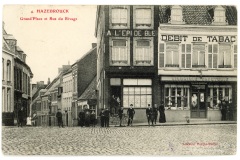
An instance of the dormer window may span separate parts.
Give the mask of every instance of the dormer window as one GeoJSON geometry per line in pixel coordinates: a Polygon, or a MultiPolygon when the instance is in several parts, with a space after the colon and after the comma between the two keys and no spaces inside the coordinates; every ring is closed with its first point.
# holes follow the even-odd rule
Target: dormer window
{"type": "Polygon", "coordinates": [[[226,25],[228,24],[226,18],[225,12],[227,12],[224,10],[226,9],[221,6],[217,6],[214,10],[214,16],[212,22],[213,25],[226,25]]]}
{"type": "Polygon", "coordinates": [[[174,24],[185,24],[184,19],[183,21],[183,16],[182,7],[180,6],[173,6],[171,9],[171,16],[169,20],[169,23],[174,24]]]}

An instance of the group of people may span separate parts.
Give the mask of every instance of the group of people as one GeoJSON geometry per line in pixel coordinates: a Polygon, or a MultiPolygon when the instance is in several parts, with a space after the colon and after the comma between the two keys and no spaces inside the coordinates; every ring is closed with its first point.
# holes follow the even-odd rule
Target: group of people
{"type": "Polygon", "coordinates": [[[220,105],[220,107],[222,116],[221,120],[224,121],[229,120],[233,120],[233,110],[232,101],[230,98],[229,103],[227,100],[226,102],[225,99],[221,100],[220,105]]]}
{"type": "Polygon", "coordinates": [[[96,123],[96,116],[95,111],[91,111],[90,109],[86,109],[81,111],[80,111],[78,116],[78,120],[79,126],[83,127],[84,126],[89,127],[91,125],[95,127],[96,123]]]}
{"type": "Polygon", "coordinates": [[[164,123],[166,122],[165,111],[164,103],[162,102],[158,108],[156,107],[151,107],[150,103],[149,105],[148,103],[148,108],[146,109],[146,113],[148,124],[149,126],[151,122],[152,125],[156,124],[157,119],[158,115],[158,110],[160,115],[159,119],[159,123],[164,123]]]}

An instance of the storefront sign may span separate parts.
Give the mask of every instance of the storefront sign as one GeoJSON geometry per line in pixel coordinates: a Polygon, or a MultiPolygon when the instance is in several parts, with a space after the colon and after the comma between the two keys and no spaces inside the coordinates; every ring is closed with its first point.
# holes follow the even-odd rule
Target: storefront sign
{"type": "Polygon", "coordinates": [[[195,36],[179,35],[161,35],[160,37],[162,41],[180,42],[187,42],[185,41],[192,42],[224,42],[226,43],[235,42],[237,41],[236,36],[195,36]]]}
{"type": "Polygon", "coordinates": [[[117,30],[108,30],[106,36],[113,37],[154,37],[158,35],[157,30],[133,30],[123,29],[119,29],[117,30]]]}
{"type": "Polygon", "coordinates": [[[200,81],[201,82],[205,81],[210,82],[224,82],[233,81],[237,81],[237,78],[233,77],[161,77],[161,80],[164,81],[183,81],[198,82],[200,81]]]}

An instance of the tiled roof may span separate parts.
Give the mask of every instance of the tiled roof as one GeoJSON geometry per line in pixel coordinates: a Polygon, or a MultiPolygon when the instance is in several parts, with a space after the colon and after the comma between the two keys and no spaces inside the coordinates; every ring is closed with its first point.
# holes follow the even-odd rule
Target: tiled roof
{"type": "MultiPolygon", "coordinates": [[[[209,6],[211,5],[205,6],[197,5],[193,6],[187,5],[185,6],[181,6],[183,10],[183,19],[185,20],[185,24],[204,25],[211,25],[212,23],[213,13],[213,9],[217,6],[209,6]]],[[[226,10],[226,18],[227,20],[229,25],[237,25],[237,12],[236,7],[232,6],[223,6],[226,10]]],[[[160,23],[167,23],[171,13],[171,6],[164,5],[159,7],[160,11],[159,16],[160,14],[160,23]]]]}
{"type": "Polygon", "coordinates": [[[78,99],[80,100],[84,100],[97,99],[96,92],[96,75],[91,82],[83,93],[78,99]]]}

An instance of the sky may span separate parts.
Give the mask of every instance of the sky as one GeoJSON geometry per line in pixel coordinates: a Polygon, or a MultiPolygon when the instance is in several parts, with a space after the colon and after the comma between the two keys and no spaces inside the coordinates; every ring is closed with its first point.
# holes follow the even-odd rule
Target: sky
{"type": "Polygon", "coordinates": [[[72,64],[90,50],[92,43],[96,43],[96,39],[94,35],[95,31],[96,10],[97,6],[95,5],[3,5],[3,19],[7,33],[13,35],[17,41],[17,45],[27,54],[26,62],[30,67],[34,75],[31,83],[35,83],[38,81],[47,81],[49,77],[51,81],[57,76],[59,68],[63,65],[72,64]],[[63,10],[68,13],[39,13],[38,10],[46,10],[49,9],[56,9],[63,10]],[[33,20],[26,20],[32,17],[33,20]],[[62,20],[58,19],[62,17],[62,20]]]}

